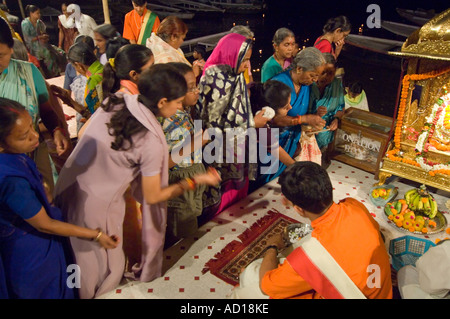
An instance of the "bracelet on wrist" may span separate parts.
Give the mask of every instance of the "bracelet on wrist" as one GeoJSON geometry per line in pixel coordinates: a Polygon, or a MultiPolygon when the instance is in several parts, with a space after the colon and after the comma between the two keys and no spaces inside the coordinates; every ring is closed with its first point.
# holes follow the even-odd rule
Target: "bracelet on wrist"
{"type": "Polygon", "coordinates": [[[195,179],[189,178],[185,178],[185,182],[186,181],[188,185],[188,189],[190,190],[194,190],[196,188],[196,184],[195,179]]]}
{"type": "Polygon", "coordinates": [[[103,234],[102,230],[99,228],[95,229],[99,232],[98,233],[96,237],[92,239],[93,241],[98,242],[100,238],[103,234]]]}

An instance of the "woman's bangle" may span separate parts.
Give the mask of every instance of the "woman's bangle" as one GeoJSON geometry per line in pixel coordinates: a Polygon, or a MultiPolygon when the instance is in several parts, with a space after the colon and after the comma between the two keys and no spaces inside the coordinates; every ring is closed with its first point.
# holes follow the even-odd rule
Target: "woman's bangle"
{"type": "Polygon", "coordinates": [[[193,190],[196,188],[196,184],[195,179],[187,178],[185,178],[185,179],[188,184],[188,189],[193,190]]]}
{"type": "Polygon", "coordinates": [[[184,191],[189,190],[193,190],[195,189],[197,184],[196,185],[195,179],[188,178],[184,178],[184,179],[179,181],[178,183],[182,189],[184,191]],[[183,184],[183,181],[186,182],[187,186],[186,188],[183,184]]]}
{"type": "Polygon", "coordinates": [[[292,125],[298,125],[302,123],[302,116],[298,115],[299,116],[294,116],[296,117],[292,119],[292,125]]]}
{"type": "Polygon", "coordinates": [[[98,233],[96,237],[92,239],[93,241],[98,242],[100,238],[103,234],[102,230],[99,228],[95,229],[99,232],[98,233]]]}

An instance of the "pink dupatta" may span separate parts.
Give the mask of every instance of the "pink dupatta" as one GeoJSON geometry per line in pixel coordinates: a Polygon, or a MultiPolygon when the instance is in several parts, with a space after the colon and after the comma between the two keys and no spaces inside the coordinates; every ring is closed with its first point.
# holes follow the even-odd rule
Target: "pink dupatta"
{"type": "Polygon", "coordinates": [[[242,46],[246,39],[246,37],[236,33],[231,33],[223,37],[222,37],[206,62],[203,69],[203,75],[210,66],[220,64],[225,64],[230,66],[236,72],[239,67],[238,62],[240,59],[239,55],[242,46]]]}

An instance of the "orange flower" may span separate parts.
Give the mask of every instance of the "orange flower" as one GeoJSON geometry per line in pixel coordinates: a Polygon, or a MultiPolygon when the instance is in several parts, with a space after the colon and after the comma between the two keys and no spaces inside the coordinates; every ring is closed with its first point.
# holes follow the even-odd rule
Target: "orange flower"
{"type": "Polygon", "coordinates": [[[405,75],[402,81],[401,99],[399,104],[397,121],[396,126],[394,137],[394,144],[396,148],[400,148],[401,134],[401,128],[403,124],[403,117],[405,113],[406,109],[407,97],[408,97],[410,80],[415,81],[419,80],[423,80],[437,77],[450,71],[450,67],[446,69],[440,70],[422,74],[409,74],[405,75]]]}

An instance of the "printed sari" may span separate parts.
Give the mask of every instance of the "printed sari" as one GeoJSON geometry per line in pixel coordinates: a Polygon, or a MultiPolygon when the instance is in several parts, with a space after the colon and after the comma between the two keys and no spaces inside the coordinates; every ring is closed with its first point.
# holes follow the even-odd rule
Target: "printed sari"
{"type": "Polygon", "coordinates": [[[36,57],[40,62],[44,64],[46,70],[46,76],[47,78],[58,76],[61,70],[58,62],[60,59],[56,50],[52,47],[50,43],[46,43],[39,41],[33,41],[32,39],[38,36],[46,33],[46,27],[44,23],[40,20],[37,21],[36,28],[32,23],[28,17],[22,21],[21,26],[25,44],[31,55],[36,57]]]}
{"type": "MultiPolygon", "coordinates": [[[[251,46],[251,41],[241,35],[232,33],[225,36],[221,39],[205,64],[204,72],[200,81],[200,96],[195,109],[203,123],[203,129],[207,129],[213,135],[226,137],[228,132],[238,128],[244,132],[249,128],[255,127],[245,80],[243,73],[237,73],[245,55],[251,46]]],[[[221,175],[222,181],[220,187],[208,187],[203,196],[203,203],[204,207],[200,223],[211,218],[247,195],[248,187],[248,174],[252,174],[252,165],[245,164],[245,160],[238,158],[238,151],[236,147],[232,151],[233,161],[228,160],[226,152],[222,152],[223,158],[217,158],[212,161],[203,159],[207,164],[217,169],[221,175]]],[[[216,143],[215,139],[209,144],[205,146],[204,150],[211,150],[211,145],[216,143]]],[[[223,149],[226,141],[217,146],[223,149]]]]}
{"type": "Polygon", "coordinates": [[[102,88],[103,72],[103,65],[99,61],[95,61],[89,68],[87,74],[86,73],[87,81],[85,91],[84,102],[85,100],[85,105],[92,114],[96,111],[101,104],[103,100],[102,88]]]}

